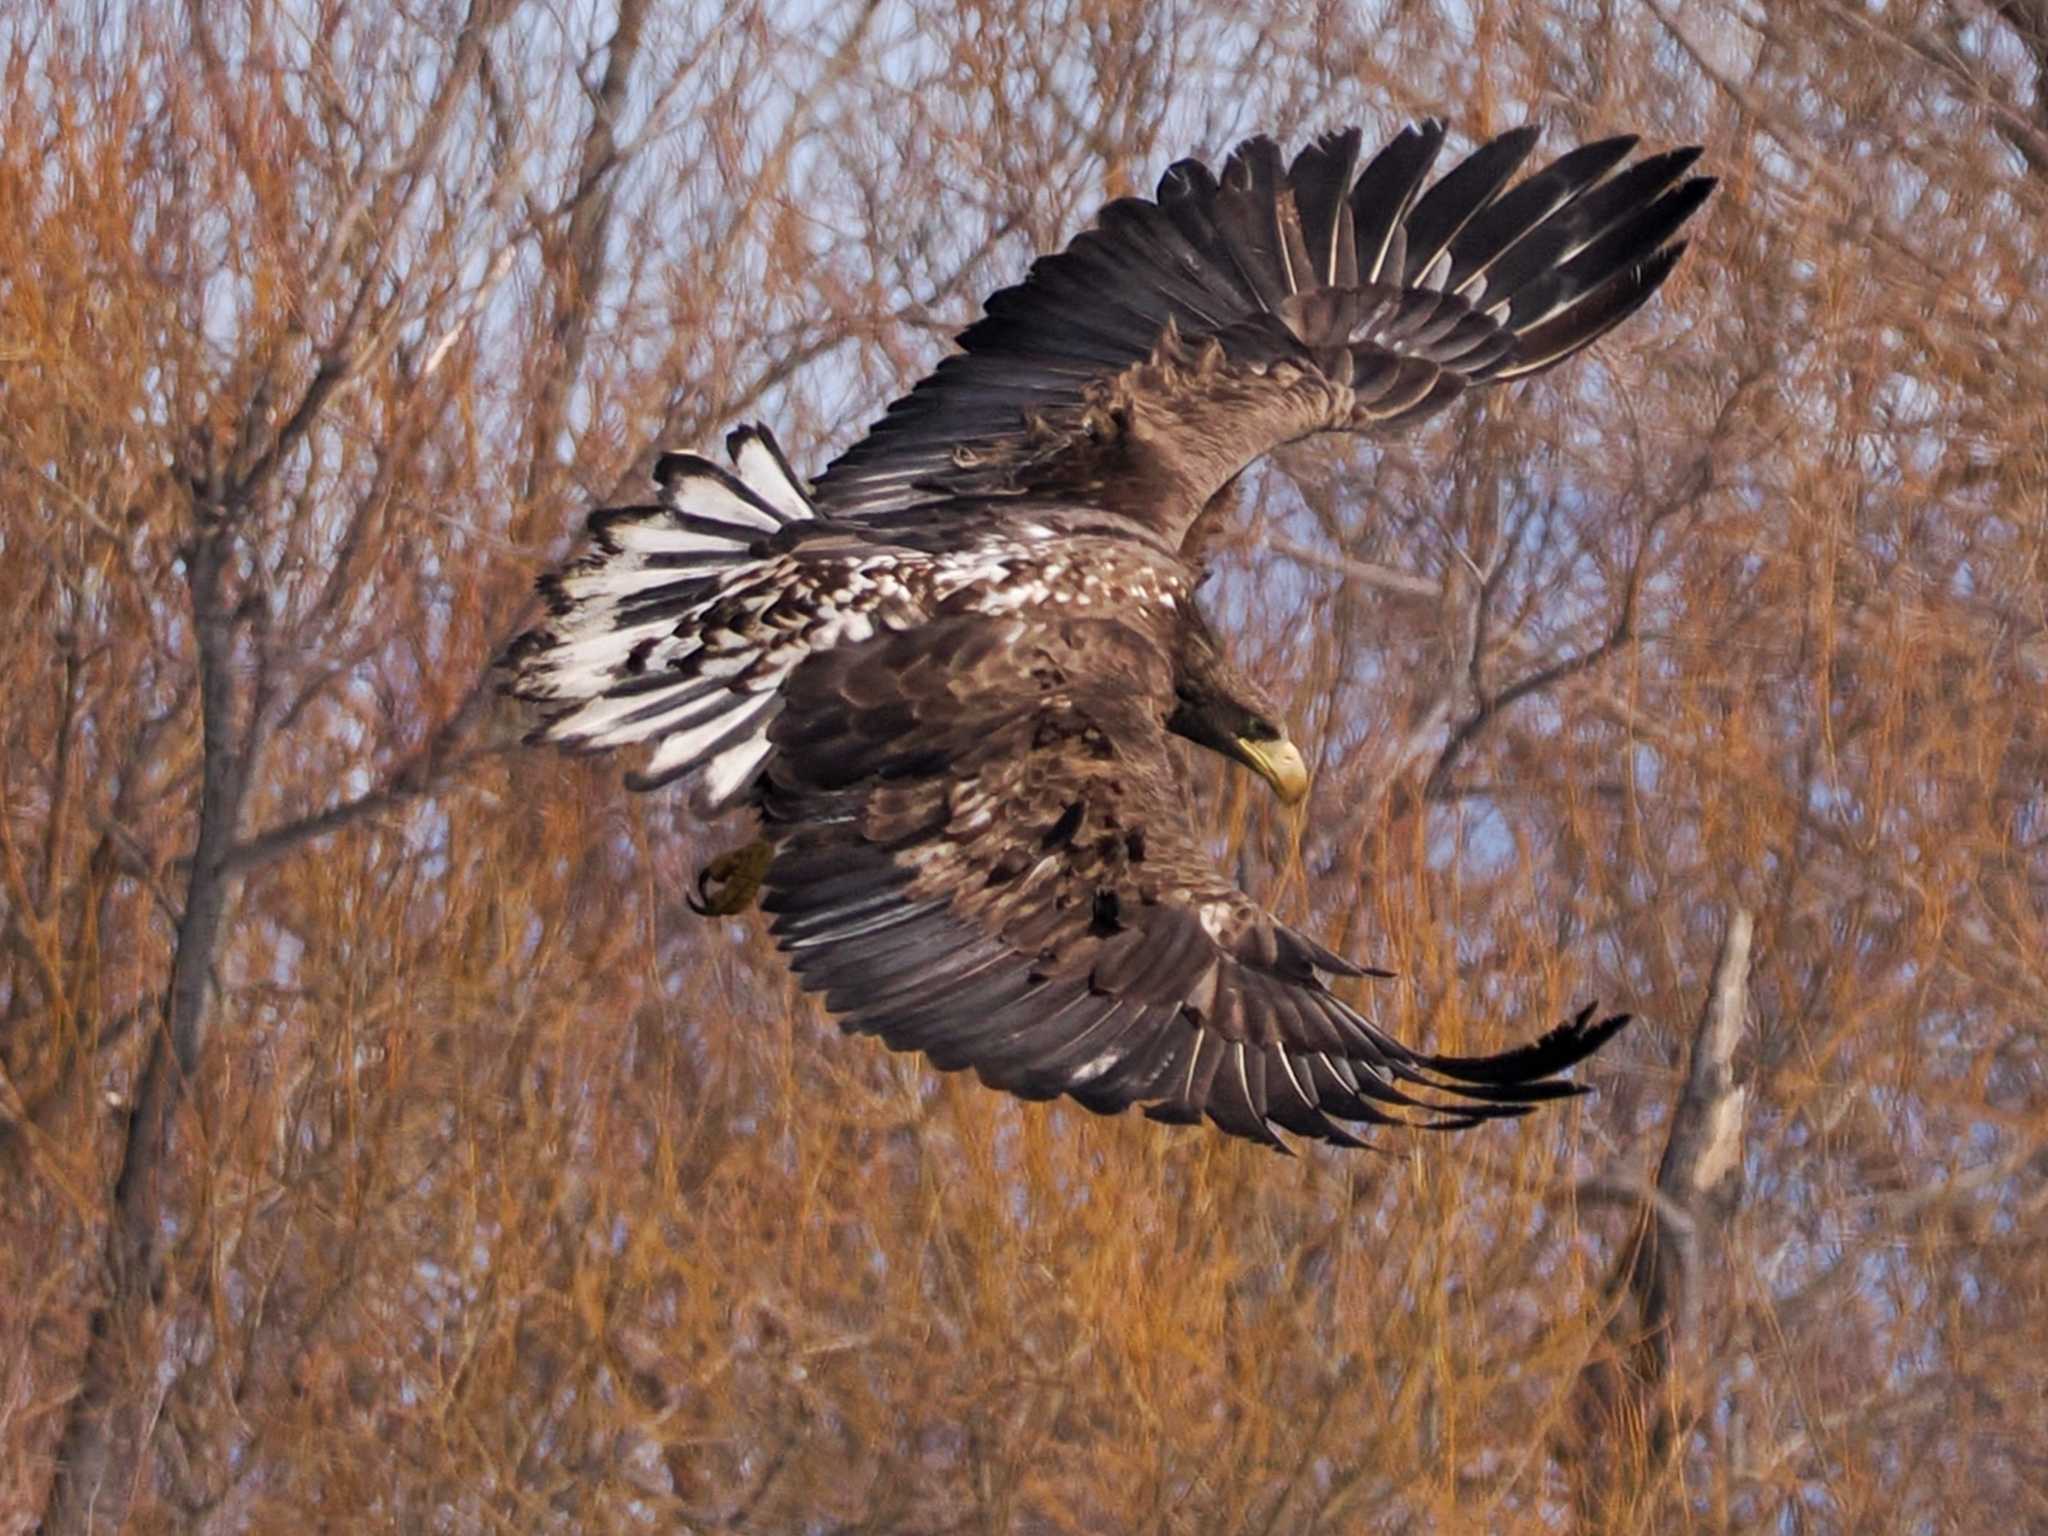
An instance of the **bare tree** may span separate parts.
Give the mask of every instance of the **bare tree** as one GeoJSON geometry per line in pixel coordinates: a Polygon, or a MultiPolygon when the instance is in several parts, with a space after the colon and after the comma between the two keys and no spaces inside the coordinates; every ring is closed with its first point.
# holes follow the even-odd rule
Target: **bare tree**
{"type": "Polygon", "coordinates": [[[1609,1337],[1615,1348],[1587,1363],[1578,1382],[1577,1422],[1565,1448],[1583,1529],[1628,1528],[1654,1520],[1668,1523],[1678,1511],[1630,1508],[1641,1489],[1667,1483],[1661,1463],[1692,1433],[1711,1404],[1681,1401],[1678,1394],[1701,1379],[1702,1318],[1719,1277],[1729,1273],[1715,1227],[1730,1213],[1739,1189],[1747,1092],[1737,1080],[1735,1057],[1745,1033],[1754,918],[1738,907],[1729,916],[1654,1182],[1639,1187],[1605,1180],[1590,1181],[1579,1190],[1581,1203],[1615,1202],[1632,1212],[1628,1235],[1606,1284],[1609,1337]]]}
{"type": "Polygon", "coordinates": [[[2044,1525],[2042,1211],[2048,1200],[2048,737],[2045,62],[2037,6],[1616,7],[1589,0],[1435,8],[892,4],[122,6],[46,0],[0,22],[0,662],[14,681],[0,732],[0,1529],[282,1528],[1152,1531],[1964,1529],[2044,1525]],[[977,298],[1185,151],[1434,113],[1466,141],[1533,117],[1556,149],[1608,131],[1705,145],[1725,188],[1658,303],[1586,360],[1393,446],[1302,444],[1247,479],[1210,609],[1321,756],[1310,815],[1291,823],[1221,773],[1202,781],[1218,847],[1292,922],[1401,974],[1365,999],[1403,1036],[1483,1050],[1595,996],[1640,1014],[1574,1113],[1465,1137],[1443,1157],[1267,1153],[990,1094],[844,1038],[798,994],[755,923],[700,924],[674,898],[723,834],[595,765],[521,751],[488,667],[587,506],[634,494],[653,455],[759,416],[814,467],[941,353],[977,298]]]}

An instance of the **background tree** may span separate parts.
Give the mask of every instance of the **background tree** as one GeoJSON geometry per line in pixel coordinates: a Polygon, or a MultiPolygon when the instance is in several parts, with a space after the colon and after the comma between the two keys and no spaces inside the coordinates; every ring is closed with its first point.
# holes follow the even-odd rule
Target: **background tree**
{"type": "Polygon", "coordinates": [[[161,6],[44,0],[0,20],[0,664],[13,682],[0,733],[0,1529],[854,1530],[2048,1529],[2042,1212],[2048,1200],[2048,356],[2048,37],[2035,4],[1756,7],[1520,0],[1433,7],[878,4],[161,6]],[[1204,779],[1218,850],[1292,920],[1403,975],[1373,993],[1388,1024],[1451,1049],[1498,1044],[1596,995],[1645,1019],[1596,1064],[1584,1107],[1430,1149],[1298,1158],[1002,1098],[844,1039],[794,990],[754,921],[705,926],[675,896],[722,829],[618,787],[618,767],[521,752],[485,669],[588,505],[633,491],[654,454],[759,415],[814,466],[940,354],[979,296],[1186,150],[1434,113],[1468,141],[1534,117],[1558,147],[1612,130],[1704,144],[1725,187],[1665,296],[1588,360],[1390,447],[1308,444],[1254,476],[1212,607],[1321,756],[1312,816],[1298,827],[1222,773],[1204,779]]]}

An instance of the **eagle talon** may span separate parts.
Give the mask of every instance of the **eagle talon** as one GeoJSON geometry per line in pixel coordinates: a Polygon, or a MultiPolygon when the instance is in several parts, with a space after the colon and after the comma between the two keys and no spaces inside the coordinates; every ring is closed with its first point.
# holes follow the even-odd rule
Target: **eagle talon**
{"type": "Polygon", "coordinates": [[[751,907],[757,898],[774,850],[766,840],[758,840],[741,848],[730,850],[714,859],[698,872],[695,898],[685,896],[686,903],[693,912],[702,917],[725,917],[737,915],[751,907]]]}

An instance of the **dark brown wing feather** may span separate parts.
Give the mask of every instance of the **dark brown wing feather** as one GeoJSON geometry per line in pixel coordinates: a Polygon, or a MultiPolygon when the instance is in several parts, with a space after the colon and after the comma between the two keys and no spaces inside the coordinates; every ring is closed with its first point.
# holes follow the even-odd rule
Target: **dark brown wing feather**
{"type": "Polygon", "coordinates": [[[1275,1128],[1349,1145],[1356,1140],[1341,1122],[1462,1127],[1581,1091],[1555,1075],[1595,1049],[1626,1021],[1581,1016],[1540,1041],[1494,1058],[1448,1058],[1411,1052],[1329,990],[1325,977],[1369,974],[1270,916],[1217,874],[1200,849],[1161,725],[1173,698],[1170,660],[1136,631],[1116,622],[968,616],[838,649],[805,662],[792,681],[762,802],[774,853],[763,903],[797,974],[850,1027],[1029,1099],[1066,1094],[1104,1114],[1138,1103],[1159,1120],[1209,1119],[1231,1133],[1279,1146],[1275,1128]]]}
{"type": "Polygon", "coordinates": [[[1673,238],[1714,185],[1686,175],[1697,149],[1651,156],[1616,174],[1636,140],[1622,137],[1585,145],[1511,187],[1536,138],[1527,127],[1497,137],[1430,184],[1445,132],[1434,121],[1406,129],[1359,171],[1360,131],[1326,134],[1286,164],[1270,139],[1246,140],[1216,174],[1192,159],[1168,169],[1153,200],[1119,199],[1062,252],[1039,259],[1023,283],[996,293],[949,357],[817,480],[816,500],[832,516],[888,511],[944,495],[1050,489],[1140,517],[1175,544],[1214,493],[1250,461],[1276,445],[1319,430],[1378,430],[1438,409],[1468,387],[1530,375],[1575,354],[1639,307],[1662,284],[1683,248],[1673,238]]]}

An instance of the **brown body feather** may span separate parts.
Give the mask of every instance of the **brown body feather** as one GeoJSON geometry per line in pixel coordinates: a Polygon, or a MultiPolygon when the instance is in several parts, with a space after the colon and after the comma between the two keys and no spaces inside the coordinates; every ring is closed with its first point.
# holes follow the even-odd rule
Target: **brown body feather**
{"type": "Polygon", "coordinates": [[[1329,990],[1326,977],[1367,973],[1269,915],[1219,875],[1200,844],[1166,737],[1188,643],[1181,625],[1021,615],[994,620],[962,616],[811,660],[793,682],[762,800],[775,852],[764,903],[798,973],[850,1026],[1027,1098],[1067,1094],[1103,1113],[1141,1102],[1156,1119],[1210,1119],[1229,1132],[1280,1145],[1272,1127],[1348,1144],[1339,1120],[1462,1126],[1577,1091],[1553,1076],[1595,1048],[1623,1022],[1581,1020],[1517,1062],[1457,1062],[1414,1054],[1329,990]]]}

